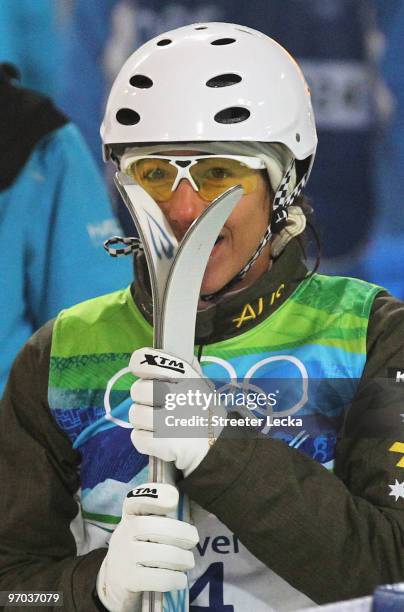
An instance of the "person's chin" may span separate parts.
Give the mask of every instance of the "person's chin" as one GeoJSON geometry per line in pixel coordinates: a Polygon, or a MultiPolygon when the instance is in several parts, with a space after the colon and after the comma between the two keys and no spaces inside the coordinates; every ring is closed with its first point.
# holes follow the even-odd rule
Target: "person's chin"
{"type": "Polygon", "coordinates": [[[221,290],[227,283],[229,279],[225,276],[219,275],[215,269],[213,268],[211,272],[208,267],[202,282],[201,289],[201,295],[208,295],[213,294],[221,290]]]}

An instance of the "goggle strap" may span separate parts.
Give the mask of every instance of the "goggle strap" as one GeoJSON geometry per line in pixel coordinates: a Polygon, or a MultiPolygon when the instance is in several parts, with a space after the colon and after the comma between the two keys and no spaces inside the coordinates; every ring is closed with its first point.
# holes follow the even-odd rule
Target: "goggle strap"
{"type": "Polygon", "coordinates": [[[300,181],[296,186],[289,196],[288,196],[286,204],[287,208],[293,204],[297,197],[299,197],[305,186],[307,182],[308,177],[308,173],[305,173],[300,181]]]}
{"type": "Polygon", "coordinates": [[[143,251],[143,247],[139,238],[135,237],[128,237],[114,236],[109,239],[105,241],[103,245],[105,249],[111,257],[117,257],[129,255],[135,253],[139,251],[143,251]],[[120,248],[114,248],[110,245],[115,245],[118,244],[123,244],[128,246],[120,248]]]}
{"type": "Polygon", "coordinates": [[[285,173],[274,197],[272,221],[271,222],[272,232],[275,234],[280,232],[285,225],[288,217],[288,209],[301,194],[307,182],[309,172],[307,171],[289,195],[287,193],[290,180],[295,160],[293,160],[285,173]]]}
{"type": "Polygon", "coordinates": [[[288,205],[288,201],[290,197],[287,194],[293,168],[294,168],[294,158],[290,164],[283,177],[279,185],[273,200],[273,212],[279,207],[285,207],[288,205]]]}

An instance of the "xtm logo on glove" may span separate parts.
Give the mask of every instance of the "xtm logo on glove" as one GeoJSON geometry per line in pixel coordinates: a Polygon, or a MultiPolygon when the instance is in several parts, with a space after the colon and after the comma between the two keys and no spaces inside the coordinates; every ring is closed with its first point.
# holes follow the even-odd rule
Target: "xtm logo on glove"
{"type": "Polygon", "coordinates": [[[132,490],[127,494],[127,498],[149,497],[150,498],[158,498],[158,493],[156,488],[151,489],[146,487],[139,487],[139,488],[132,490]]]}
{"type": "Polygon", "coordinates": [[[143,364],[146,363],[149,365],[154,365],[162,368],[171,370],[182,373],[185,373],[185,370],[183,362],[174,360],[173,359],[169,359],[160,355],[145,354],[145,359],[139,363],[143,364]]]}

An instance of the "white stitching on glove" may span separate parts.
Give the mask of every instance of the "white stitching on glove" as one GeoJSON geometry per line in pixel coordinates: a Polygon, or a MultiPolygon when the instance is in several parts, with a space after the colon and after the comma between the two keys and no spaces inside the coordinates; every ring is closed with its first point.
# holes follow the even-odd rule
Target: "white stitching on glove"
{"type": "MultiPolygon", "coordinates": [[[[158,437],[153,435],[155,428],[154,420],[155,410],[164,409],[160,404],[163,393],[156,393],[156,387],[160,382],[160,387],[164,388],[164,394],[187,394],[188,391],[211,394],[214,389],[209,379],[203,377],[200,367],[197,362],[192,365],[160,350],[149,348],[143,348],[134,352],[131,357],[129,367],[132,373],[139,378],[131,387],[131,397],[134,402],[129,410],[129,420],[134,428],[131,435],[131,440],[138,452],[156,457],[165,461],[174,461],[177,468],[183,471],[185,476],[191,474],[201,462],[208,452],[223,427],[211,428],[207,427],[200,432],[198,437],[190,437],[192,430],[188,428],[183,430],[184,436],[176,438],[172,437],[158,437]]],[[[207,420],[211,417],[211,413],[197,406],[189,407],[189,414],[200,416],[207,420]]],[[[226,412],[221,406],[215,406],[214,410],[217,415],[225,416],[226,412]]],[[[167,436],[171,433],[167,428],[167,436]]]]}
{"type": "Polygon", "coordinates": [[[136,606],[141,606],[141,592],[146,591],[162,592],[185,589],[187,582],[186,572],[194,567],[194,556],[191,550],[199,541],[197,529],[193,525],[165,516],[176,511],[179,498],[178,490],[173,486],[167,484],[147,483],[131,491],[124,502],[122,518],[111,537],[108,551],[99,571],[96,586],[99,599],[110,612],[133,612],[136,606]]]}

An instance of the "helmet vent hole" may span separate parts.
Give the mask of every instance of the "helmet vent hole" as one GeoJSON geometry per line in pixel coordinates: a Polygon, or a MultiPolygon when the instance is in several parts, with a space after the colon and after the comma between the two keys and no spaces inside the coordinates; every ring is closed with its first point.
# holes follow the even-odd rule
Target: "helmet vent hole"
{"type": "Polygon", "coordinates": [[[159,46],[166,46],[172,43],[172,40],[170,39],[161,39],[156,43],[158,47],[159,46]]]}
{"type": "Polygon", "coordinates": [[[248,109],[241,107],[229,107],[217,113],[214,118],[215,121],[222,124],[231,124],[243,122],[249,118],[251,113],[248,109]]]}
{"type": "Polygon", "coordinates": [[[206,83],[207,86],[213,88],[225,87],[233,85],[242,81],[242,77],[236,74],[230,73],[218,75],[208,80],[206,83]]]}
{"type": "Polygon", "coordinates": [[[250,35],[254,35],[253,32],[251,32],[247,30],[239,28],[235,28],[239,31],[250,35]]]}
{"type": "Polygon", "coordinates": [[[236,42],[236,39],[232,38],[221,38],[213,41],[209,44],[218,46],[221,45],[228,45],[233,43],[236,42]]]}
{"type": "Polygon", "coordinates": [[[203,30],[207,29],[207,26],[199,26],[194,28],[196,29],[194,30],[203,30]]]}
{"type": "Polygon", "coordinates": [[[145,89],[149,88],[153,86],[153,81],[148,77],[147,76],[138,74],[130,78],[130,84],[136,88],[145,89]]]}
{"type": "Polygon", "coordinates": [[[301,141],[301,137],[300,133],[296,133],[296,141],[299,142],[301,141]]]}
{"type": "Polygon", "coordinates": [[[135,111],[131,109],[126,108],[122,108],[116,112],[116,118],[119,123],[123,125],[136,125],[140,120],[140,115],[135,111]]]}

